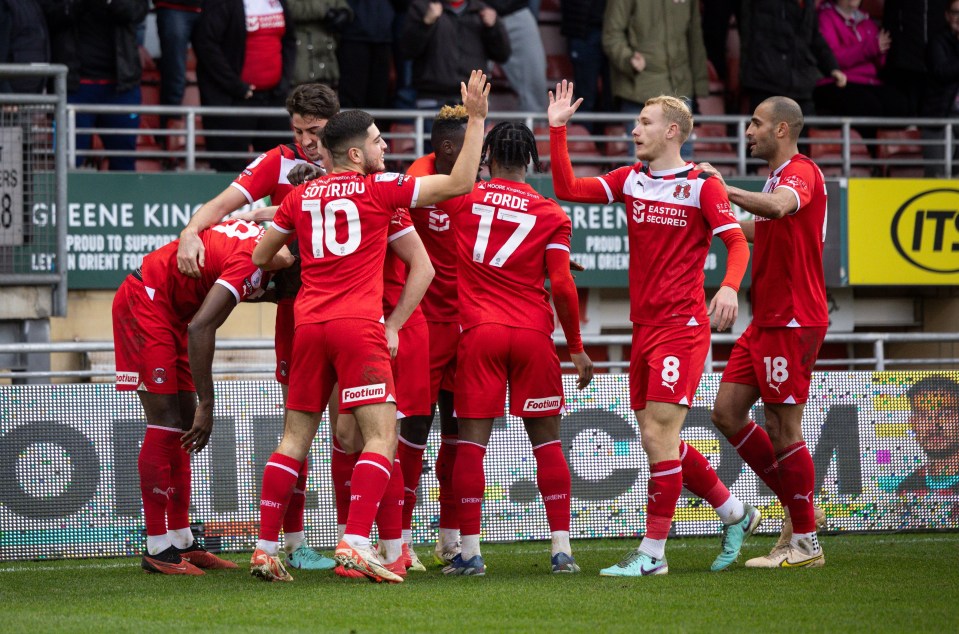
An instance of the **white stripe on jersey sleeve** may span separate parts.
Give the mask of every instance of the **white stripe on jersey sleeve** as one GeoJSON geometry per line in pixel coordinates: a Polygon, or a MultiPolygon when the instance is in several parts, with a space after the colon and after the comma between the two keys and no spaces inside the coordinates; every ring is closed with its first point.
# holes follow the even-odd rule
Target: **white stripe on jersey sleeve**
{"type": "Polygon", "coordinates": [[[228,289],[233,295],[238,304],[241,300],[239,292],[229,283],[221,279],[217,279],[215,283],[220,285],[228,289]]]}
{"type": "Polygon", "coordinates": [[[289,234],[293,233],[294,229],[287,229],[279,225],[275,222],[272,222],[271,225],[272,227],[281,233],[285,234],[289,234]]]}
{"type": "Polygon", "coordinates": [[[398,232],[389,236],[388,238],[388,242],[391,242],[416,230],[414,226],[409,227],[405,228],[398,232]]]}
{"type": "Polygon", "coordinates": [[[417,207],[418,199],[420,188],[420,182],[419,178],[413,177],[415,178],[413,195],[409,208],[412,209],[417,207]]]}
{"type": "Polygon", "coordinates": [[[780,188],[787,189],[793,193],[796,198],[797,203],[797,207],[795,211],[791,212],[792,213],[788,215],[796,214],[801,206],[801,200],[799,195],[794,188],[786,185],[778,185],[774,191],[780,189],[780,188]]]}
{"type": "Polygon", "coordinates": [[[740,228],[739,223],[730,223],[718,227],[713,230],[712,235],[718,235],[718,234],[734,228],[740,228]]]}
{"type": "Polygon", "coordinates": [[[608,198],[608,203],[613,203],[614,199],[613,194],[610,188],[608,183],[601,177],[594,177],[601,183],[607,194],[608,198]]]}
{"type": "Polygon", "coordinates": [[[238,190],[244,195],[250,205],[254,202],[254,201],[250,193],[241,185],[235,182],[231,182],[231,186],[238,190]]]}
{"type": "Polygon", "coordinates": [[[554,243],[550,243],[546,245],[546,250],[554,249],[561,250],[568,252],[570,252],[570,248],[564,244],[554,243]]]}

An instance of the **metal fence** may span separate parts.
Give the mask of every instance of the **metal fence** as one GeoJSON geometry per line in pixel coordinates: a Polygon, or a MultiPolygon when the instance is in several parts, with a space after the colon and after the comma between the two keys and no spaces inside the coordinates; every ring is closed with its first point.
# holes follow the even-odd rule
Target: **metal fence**
{"type": "MultiPolygon", "coordinates": [[[[956,147],[958,120],[826,117],[806,118],[808,152],[829,175],[854,176],[921,176],[927,171],[950,178],[959,172],[956,147]]],[[[77,149],[76,136],[83,134],[120,134],[128,130],[94,127],[76,128],[77,113],[103,114],[135,112],[141,114],[137,158],[164,161],[157,169],[199,169],[204,161],[217,158],[249,158],[251,153],[212,152],[205,149],[204,139],[212,136],[254,138],[276,137],[276,131],[232,130],[203,130],[203,115],[238,117],[259,114],[285,119],[289,116],[282,108],[261,109],[188,106],[177,107],[146,105],[132,109],[128,106],[69,104],[68,111],[70,136],[68,147],[70,165],[77,165],[77,159],[128,155],[123,150],[77,149]],[[181,127],[159,128],[160,115],[173,117],[181,127]]],[[[629,132],[633,124],[633,115],[624,113],[577,113],[570,130],[571,158],[574,164],[605,170],[632,160],[633,151],[629,132]]],[[[745,176],[764,169],[765,162],[749,157],[745,133],[750,118],[745,115],[697,115],[693,139],[693,160],[711,162],[728,176],[745,176]]],[[[401,167],[427,152],[430,125],[436,111],[406,110],[371,110],[391,149],[388,159],[401,167]]],[[[548,123],[544,112],[490,112],[489,121],[523,120],[536,134],[542,160],[548,162],[548,123]]]]}
{"type": "Polygon", "coordinates": [[[60,65],[0,65],[0,78],[51,78],[54,92],[50,94],[0,94],[0,286],[53,286],[53,315],[65,316],[67,294],[66,271],[62,264],[66,259],[66,196],[67,156],[63,146],[65,139],[73,136],[72,131],[65,135],[56,131],[66,129],[66,85],[67,67],[60,65]],[[38,226],[33,221],[32,211],[38,204],[56,209],[56,222],[38,226]],[[48,257],[50,253],[56,254],[52,260],[48,257]]]}
{"type": "MultiPolygon", "coordinates": [[[[888,344],[959,344],[959,332],[949,333],[830,333],[826,335],[826,344],[846,344],[848,352],[847,358],[819,359],[817,369],[869,370],[912,369],[919,367],[942,369],[959,369],[959,357],[935,356],[888,357],[888,344]],[[869,356],[854,355],[856,345],[868,345],[872,349],[869,356]]],[[[113,341],[80,341],[21,344],[0,344],[0,356],[5,354],[22,356],[35,355],[67,354],[82,355],[90,367],[82,370],[57,370],[28,372],[0,371],[0,380],[9,379],[18,382],[45,382],[55,378],[83,381],[113,377],[115,371],[112,363],[113,341]]],[[[261,352],[275,350],[274,339],[252,339],[248,340],[217,340],[213,371],[214,376],[225,377],[262,378],[273,374],[275,368],[272,355],[261,352]]],[[[586,347],[605,346],[610,350],[609,358],[618,360],[596,362],[594,366],[616,373],[628,369],[628,359],[622,356],[623,348],[631,343],[630,335],[600,335],[583,337],[583,342],[586,347]]],[[[712,334],[712,346],[733,344],[738,336],[730,334],[712,334]]],[[[710,373],[725,368],[726,362],[714,359],[712,348],[706,362],[705,370],[710,373]]],[[[556,337],[556,346],[565,346],[565,339],[556,337]]],[[[563,363],[564,369],[569,370],[573,367],[571,363],[563,363]]]]}

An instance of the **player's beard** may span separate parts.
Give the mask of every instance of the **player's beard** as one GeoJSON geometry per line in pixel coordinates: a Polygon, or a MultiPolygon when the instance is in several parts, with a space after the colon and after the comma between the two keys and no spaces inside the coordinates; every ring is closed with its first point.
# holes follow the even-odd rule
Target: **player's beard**
{"type": "Polygon", "coordinates": [[[363,168],[365,174],[369,174],[385,170],[385,166],[381,157],[378,159],[374,159],[365,153],[364,154],[364,161],[363,168]]]}

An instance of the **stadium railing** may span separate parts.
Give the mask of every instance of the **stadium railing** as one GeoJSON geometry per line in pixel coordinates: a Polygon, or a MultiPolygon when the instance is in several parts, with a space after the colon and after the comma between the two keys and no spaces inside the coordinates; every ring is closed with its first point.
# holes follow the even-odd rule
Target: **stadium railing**
{"type": "MultiPolygon", "coordinates": [[[[920,176],[928,168],[947,178],[959,173],[956,148],[958,119],[928,119],[809,117],[806,121],[808,152],[830,176],[920,176]],[[876,129],[876,135],[864,138],[859,129],[876,129]]],[[[128,153],[97,148],[79,150],[76,146],[76,134],[121,134],[127,130],[96,127],[76,128],[76,113],[139,113],[141,117],[137,158],[155,161],[148,169],[196,169],[212,158],[250,158],[250,153],[211,152],[205,149],[205,137],[276,137],[276,133],[241,129],[209,131],[202,128],[203,115],[236,116],[263,114],[285,119],[289,115],[281,108],[271,109],[143,105],[136,107],[108,105],[68,104],[68,153],[70,165],[75,165],[77,157],[94,159],[128,153]],[[160,128],[160,114],[182,119],[182,127],[160,128]]],[[[744,176],[763,169],[764,162],[749,157],[745,133],[750,118],[745,115],[697,115],[693,141],[694,160],[711,162],[728,176],[744,176]]],[[[570,143],[581,142],[587,151],[572,152],[573,164],[608,169],[633,160],[629,132],[633,115],[618,113],[578,113],[574,121],[581,132],[570,135],[570,143]],[[587,132],[586,125],[594,128],[594,133],[587,132]]],[[[415,110],[371,110],[390,146],[389,161],[407,164],[426,153],[428,124],[436,112],[415,110]]],[[[543,151],[542,162],[549,163],[546,113],[518,112],[490,112],[489,121],[522,120],[533,130],[538,130],[537,139],[543,151]]]]}
{"type": "MultiPolygon", "coordinates": [[[[950,358],[923,356],[890,358],[887,354],[887,344],[945,344],[959,342],[959,332],[939,332],[935,333],[830,333],[826,335],[826,343],[846,344],[851,351],[855,344],[872,345],[871,356],[852,356],[841,359],[822,359],[817,362],[817,370],[833,367],[848,370],[870,370],[880,371],[921,367],[950,368],[959,367],[959,358],[950,358]]],[[[0,380],[41,381],[54,378],[82,381],[112,377],[115,372],[112,362],[114,345],[112,341],[80,341],[21,344],[0,344],[0,354],[29,355],[72,354],[84,355],[92,367],[85,370],[57,370],[28,372],[0,371],[0,380]]],[[[241,354],[257,351],[271,351],[276,347],[273,339],[229,339],[216,341],[217,356],[214,361],[213,374],[218,377],[233,376],[272,375],[275,369],[271,354],[262,355],[257,359],[241,354]]],[[[631,344],[630,335],[599,335],[582,337],[585,346],[603,346],[620,348],[631,344]]],[[[596,362],[594,366],[616,372],[628,369],[628,360],[620,361],[596,362]]],[[[733,344],[738,336],[730,334],[712,334],[712,346],[733,344]]],[[[712,348],[705,364],[707,373],[725,368],[725,361],[714,360],[712,348]]],[[[565,339],[556,336],[555,342],[558,347],[565,346],[565,339]]],[[[564,369],[571,370],[572,363],[563,363],[564,369]]]]}

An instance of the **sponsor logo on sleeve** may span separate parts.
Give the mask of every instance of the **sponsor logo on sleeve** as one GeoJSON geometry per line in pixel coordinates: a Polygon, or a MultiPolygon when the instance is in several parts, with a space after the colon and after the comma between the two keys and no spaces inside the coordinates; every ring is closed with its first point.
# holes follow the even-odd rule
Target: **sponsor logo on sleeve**
{"type": "Polygon", "coordinates": [[[402,175],[398,173],[392,172],[384,172],[376,174],[374,178],[375,182],[390,182],[395,180],[399,180],[402,184],[402,175]]]}
{"type": "Polygon", "coordinates": [[[804,179],[798,175],[790,174],[780,180],[779,186],[787,186],[797,190],[807,191],[808,186],[804,179]]]}
{"type": "Polygon", "coordinates": [[[352,388],[344,388],[341,392],[341,397],[340,402],[344,404],[357,401],[378,398],[382,398],[386,396],[386,383],[374,384],[352,388]]]}
{"type": "Polygon", "coordinates": [[[524,404],[523,411],[534,412],[551,410],[560,408],[562,403],[562,396],[551,396],[537,399],[527,399],[524,404]]]}

